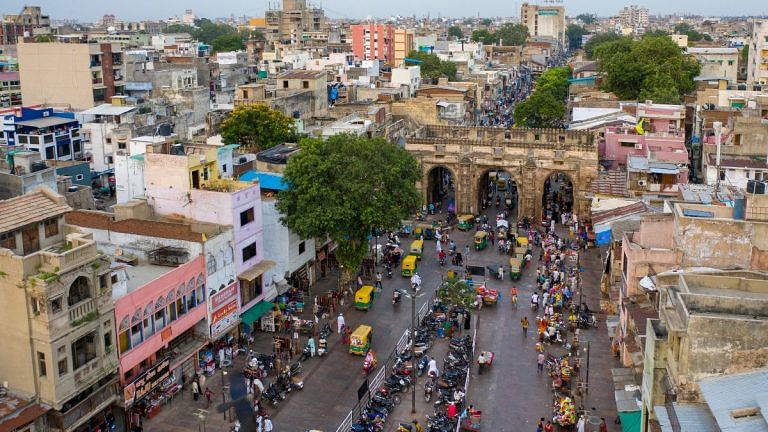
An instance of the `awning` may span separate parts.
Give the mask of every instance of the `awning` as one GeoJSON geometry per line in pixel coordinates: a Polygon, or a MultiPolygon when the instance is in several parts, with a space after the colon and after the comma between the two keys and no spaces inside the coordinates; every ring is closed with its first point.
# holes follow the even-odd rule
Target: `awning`
{"type": "Polygon", "coordinates": [[[268,312],[274,309],[274,303],[267,301],[260,301],[245,312],[241,314],[241,321],[246,325],[250,326],[268,312]]]}
{"type": "Polygon", "coordinates": [[[660,174],[679,174],[679,168],[655,167],[651,166],[649,169],[650,174],[651,173],[660,174]]]}
{"type": "Polygon", "coordinates": [[[641,422],[641,411],[637,411],[627,412],[619,412],[619,417],[621,421],[622,432],[638,432],[642,429],[640,428],[641,422]]]}
{"type": "Polygon", "coordinates": [[[276,265],[276,263],[272,261],[268,260],[263,260],[238,276],[239,279],[243,279],[251,282],[268,270],[276,265]]]}

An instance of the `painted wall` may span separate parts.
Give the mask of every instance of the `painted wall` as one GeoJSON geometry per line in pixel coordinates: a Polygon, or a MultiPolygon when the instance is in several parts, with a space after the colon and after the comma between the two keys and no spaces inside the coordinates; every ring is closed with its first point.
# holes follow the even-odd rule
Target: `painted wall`
{"type": "MultiPolygon", "coordinates": [[[[313,259],[315,255],[315,243],[313,239],[303,240],[280,222],[280,212],[275,208],[275,199],[263,200],[262,205],[264,232],[264,247],[267,258],[277,263],[270,271],[275,279],[278,280],[285,276],[286,271],[290,274],[313,259]],[[299,254],[299,246],[303,241],[305,245],[304,253],[299,254]]],[[[265,276],[265,284],[269,284],[274,279],[265,276]]]]}

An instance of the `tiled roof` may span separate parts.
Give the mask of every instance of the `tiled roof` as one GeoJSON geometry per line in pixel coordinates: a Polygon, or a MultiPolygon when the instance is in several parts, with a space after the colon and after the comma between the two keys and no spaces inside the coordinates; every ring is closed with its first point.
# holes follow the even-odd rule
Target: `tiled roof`
{"type": "Polygon", "coordinates": [[[0,201],[0,233],[11,231],[22,227],[31,223],[39,222],[52,217],[62,215],[72,209],[65,203],[64,199],[49,189],[45,188],[34,191],[22,196],[0,201]]]}
{"type": "Polygon", "coordinates": [[[604,195],[619,196],[627,196],[626,185],[626,172],[617,170],[612,170],[600,173],[599,173],[597,178],[592,182],[591,189],[593,193],[604,195]]]}

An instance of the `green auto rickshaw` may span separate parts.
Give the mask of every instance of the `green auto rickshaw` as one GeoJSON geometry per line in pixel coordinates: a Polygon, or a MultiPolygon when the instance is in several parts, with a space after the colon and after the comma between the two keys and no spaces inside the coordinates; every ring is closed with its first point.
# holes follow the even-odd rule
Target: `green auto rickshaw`
{"type": "Polygon", "coordinates": [[[475,249],[479,251],[487,247],[488,241],[488,233],[484,231],[479,231],[475,233],[474,237],[475,249]]]}
{"type": "Polygon", "coordinates": [[[522,272],[522,265],[521,260],[515,257],[509,259],[510,275],[513,280],[519,280],[521,276],[522,272]]]}
{"type": "Polygon", "coordinates": [[[463,215],[458,217],[458,226],[457,226],[459,230],[467,231],[473,228],[475,224],[475,217],[472,215],[463,215]]]}

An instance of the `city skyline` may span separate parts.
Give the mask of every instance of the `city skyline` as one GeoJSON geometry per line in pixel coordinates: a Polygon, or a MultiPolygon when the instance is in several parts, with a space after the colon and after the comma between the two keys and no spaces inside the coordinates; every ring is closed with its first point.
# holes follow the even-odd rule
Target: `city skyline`
{"type": "MultiPolygon", "coordinates": [[[[183,15],[185,9],[192,9],[197,16],[211,18],[234,16],[263,16],[268,4],[277,2],[262,1],[260,5],[232,0],[220,0],[215,3],[198,0],[171,0],[159,3],[146,0],[136,0],[130,3],[89,0],[72,0],[66,3],[48,0],[41,0],[31,4],[26,0],[7,0],[1,9],[4,14],[18,13],[25,5],[41,6],[52,19],[77,19],[83,22],[96,22],[105,14],[114,14],[118,19],[130,21],[166,19],[183,15]]],[[[458,17],[479,16],[483,17],[502,16],[518,16],[522,1],[485,0],[476,4],[478,10],[470,10],[464,2],[439,2],[435,0],[426,0],[415,4],[404,0],[392,0],[384,4],[375,4],[363,9],[354,0],[328,0],[315,3],[322,5],[327,15],[333,18],[358,18],[373,17],[386,18],[394,15],[407,16],[416,15],[420,17],[429,14],[433,17],[443,16],[458,17]]],[[[693,14],[707,16],[751,16],[764,15],[766,11],[758,0],[744,0],[737,5],[722,3],[702,4],[693,0],[684,0],[672,4],[659,0],[619,3],[607,1],[590,2],[568,1],[563,2],[569,17],[582,13],[595,13],[599,16],[616,16],[622,7],[634,4],[648,8],[651,14],[693,14]]]]}

